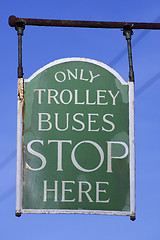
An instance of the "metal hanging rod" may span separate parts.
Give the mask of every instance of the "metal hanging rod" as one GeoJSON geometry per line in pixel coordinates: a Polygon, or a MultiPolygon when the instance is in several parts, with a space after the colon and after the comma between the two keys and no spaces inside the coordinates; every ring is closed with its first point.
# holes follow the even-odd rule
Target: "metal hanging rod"
{"type": "Polygon", "coordinates": [[[156,30],[160,30],[160,23],[148,23],[128,22],[113,22],[93,21],[83,21],[61,20],[41,19],[21,18],[14,16],[13,15],[9,17],[9,24],[11,27],[15,27],[18,25],[25,25],[46,26],[65,27],[73,27],[92,28],[119,28],[124,29],[122,28],[128,27],[132,29],[145,29],[156,30]]]}

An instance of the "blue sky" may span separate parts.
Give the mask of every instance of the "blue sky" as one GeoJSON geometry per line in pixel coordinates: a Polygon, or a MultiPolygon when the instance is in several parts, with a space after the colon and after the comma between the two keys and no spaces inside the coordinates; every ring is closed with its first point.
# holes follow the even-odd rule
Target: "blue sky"
{"type": "MultiPolygon", "coordinates": [[[[152,239],[156,240],[160,239],[160,228],[159,213],[160,193],[159,189],[160,175],[160,166],[159,155],[160,143],[159,139],[160,133],[160,127],[159,123],[160,113],[159,108],[160,96],[159,92],[160,84],[160,67],[159,63],[160,53],[159,47],[160,39],[160,30],[134,30],[134,34],[132,38],[133,50],[133,59],[136,87],[135,110],[136,154],[136,212],[137,218],[135,222],[130,221],[129,217],[80,215],[22,215],[20,219],[15,217],[15,192],[16,170],[16,140],[17,88],[17,34],[15,30],[8,25],[8,16],[13,15],[18,17],[59,19],[82,20],[109,21],[160,22],[160,2],[157,0],[112,1],[96,0],[78,0],[70,1],[61,0],[31,1],[7,0],[1,2],[0,17],[1,36],[0,40],[1,50],[1,66],[0,70],[1,76],[1,95],[0,93],[1,116],[0,120],[1,132],[0,144],[1,146],[0,169],[0,233],[1,239],[40,239],[54,239],[58,240],[65,239],[124,239],[152,239]]],[[[117,71],[125,81],[128,81],[128,61],[126,43],[123,33],[120,29],[84,29],[40,27],[26,26],[23,38],[23,58],[24,78],[27,78],[40,68],[49,63],[57,59],[68,57],[86,57],[100,61],[108,65],[117,71]]]]}

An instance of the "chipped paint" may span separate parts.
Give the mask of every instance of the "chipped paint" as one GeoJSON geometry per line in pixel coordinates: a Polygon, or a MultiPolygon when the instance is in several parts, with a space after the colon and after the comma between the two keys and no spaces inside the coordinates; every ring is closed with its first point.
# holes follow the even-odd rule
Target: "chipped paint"
{"type": "Polygon", "coordinates": [[[22,197],[21,199],[22,187],[22,174],[21,174],[23,166],[23,122],[24,104],[24,80],[23,78],[19,78],[18,81],[18,94],[17,113],[17,169],[16,188],[16,216],[20,216],[21,215],[22,197]]]}
{"type": "Polygon", "coordinates": [[[98,214],[103,215],[109,215],[126,216],[130,216],[130,212],[113,211],[109,211],[93,210],[71,210],[65,209],[61,210],[57,209],[56,210],[50,209],[40,209],[42,210],[36,209],[24,209],[23,208],[22,213],[26,213],[31,214],[29,213],[38,214],[60,214],[58,213],[63,214],[83,214],[100,215],[98,214]]]}
{"type": "Polygon", "coordinates": [[[24,99],[24,79],[22,78],[18,78],[18,100],[23,101],[24,99]]]}

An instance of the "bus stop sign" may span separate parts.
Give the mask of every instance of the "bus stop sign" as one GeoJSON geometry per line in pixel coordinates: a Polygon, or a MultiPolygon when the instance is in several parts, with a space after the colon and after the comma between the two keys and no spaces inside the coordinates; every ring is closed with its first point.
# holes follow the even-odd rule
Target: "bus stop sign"
{"type": "Polygon", "coordinates": [[[134,145],[134,82],[125,82],[118,73],[105,64],[93,60],[82,58],[67,58],[55,61],[40,69],[29,78],[25,80],[20,78],[18,84],[18,91],[19,95],[18,102],[18,140],[17,163],[17,189],[16,214],[27,213],[73,213],[117,215],[127,215],[135,218],[135,168],[134,145]]]}

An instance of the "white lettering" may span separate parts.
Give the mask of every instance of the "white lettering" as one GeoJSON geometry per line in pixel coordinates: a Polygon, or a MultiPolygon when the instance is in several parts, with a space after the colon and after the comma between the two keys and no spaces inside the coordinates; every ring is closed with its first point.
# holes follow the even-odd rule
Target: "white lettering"
{"type": "Polygon", "coordinates": [[[62,166],[62,143],[68,143],[72,144],[72,141],[70,140],[48,140],[48,144],[55,142],[59,143],[58,144],[58,162],[57,171],[63,171],[62,166]]]}
{"type": "Polygon", "coordinates": [[[75,90],[75,104],[82,104],[82,105],[86,102],[78,102],[78,90],[75,90]]]}
{"type": "Polygon", "coordinates": [[[58,121],[59,117],[58,119],[59,114],[57,113],[55,113],[55,128],[59,131],[66,131],[68,129],[69,123],[69,113],[66,113],[66,127],[64,129],[60,129],[58,126],[58,121]]]}
{"type": "Polygon", "coordinates": [[[92,120],[91,117],[93,116],[97,116],[98,118],[99,114],[93,114],[95,113],[91,114],[89,112],[88,117],[88,131],[99,131],[99,127],[98,129],[92,129],[91,123],[96,123],[96,120],[92,120]]]}
{"type": "Polygon", "coordinates": [[[78,129],[73,126],[72,125],[72,130],[77,131],[83,131],[85,127],[84,123],[76,118],[77,116],[81,116],[84,117],[84,114],[80,113],[76,113],[73,117],[73,120],[78,123],[82,126],[80,129],[78,129]]]}
{"type": "Polygon", "coordinates": [[[122,142],[118,142],[108,141],[107,143],[108,145],[107,150],[108,154],[107,152],[108,157],[107,166],[107,172],[113,172],[112,169],[112,159],[121,159],[125,158],[128,154],[128,147],[126,143],[122,142]],[[119,144],[123,146],[124,146],[125,150],[125,153],[121,156],[114,156],[113,158],[112,153],[112,144],[119,144]]]}
{"type": "Polygon", "coordinates": [[[58,71],[55,75],[55,78],[57,82],[64,82],[66,80],[66,76],[64,72],[59,71],[59,73],[58,71]],[[61,81],[60,78],[59,80],[57,76],[58,74],[62,76],[61,79],[62,77],[61,81]]]}
{"type": "Polygon", "coordinates": [[[89,105],[95,105],[97,103],[95,102],[91,102],[93,103],[89,102],[89,90],[86,90],[86,104],[89,105]]]}
{"type": "Polygon", "coordinates": [[[109,116],[113,117],[113,114],[105,114],[103,117],[103,121],[106,123],[111,125],[113,127],[110,129],[105,129],[102,125],[102,131],[110,132],[114,130],[115,128],[115,127],[114,123],[106,119],[107,116],[109,116]]]}
{"type": "Polygon", "coordinates": [[[52,125],[50,121],[49,121],[51,118],[50,114],[46,113],[38,113],[39,118],[38,119],[38,131],[49,131],[52,127],[52,125]],[[42,130],[42,122],[45,123],[47,123],[48,124],[48,128],[43,128],[42,130]],[[47,116],[47,119],[43,120],[42,121],[42,116],[47,116]]]}
{"type": "Polygon", "coordinates": [[[65,202],[74,202],[75,200],[75,198],[71,200],[66,200],[65,197],[65,192],[71,192],[72,194],[72,189],[66,189],[65,186],[67,183],[71,183],[75,184],[75,181],[62,181],[62,200],[60,201],[65,202]]]}
{"type": "Polygon", "coordinates": [[[71,76],[75,79],[77,79],[77,69],[75,69],[75,75],[68,69],[67,68],[68,76],[69,80],[71,80],[71,76]]]}
{"type": "Polygon", "coordinates": [[[58,91],[54,89],[48,89],[48,104],[51,104],[51,98],[53,98],[56,104],[60,104],[56,98],[58,94],[58,91]],[[52,96],[51,93],[52,92],[56,93],[52,96]]]}
{"type": "Polygon", "coordinates": [[[100,74],[98,74],[94,76],[93,75],[92,71],[89,71],[91,77],[90,81],[92,84],[93,80],[94,78],[95,80],[95,78],[100,76],[100,74]]]}
{"type": "Polygon", "coordinates": [[[91,188],[91,184],[89,182],[81,181],[79,183],[79,202],[80,202],[84,201],[82,199],[82,193],[84,193],[85,194],[89,201],[89,202],[93,202],[93,201],[90,196],[88,192],[90,192],[91,188]],[[82,190],[82,184],[86,184],[85,185],[87,184],[89,186],[87,190],[82,190]]]}
{"type": "Polygon", "coordinates": [[[82,141],[80,142],[76,145],[75,146],[72,151],[71,156],[72,161],[75,167],[81,171],[86,172],[92,172],[97,170],[102,164],[104,160],[104,154],[102,148],[96,143],[92,141],[82,141]],[[77,161],[75,157],[75,152],[78,146],[82,144],[85,144],[83,143],[88,143],[93,145],[94,146],[95,146],[98,151],[100,155],[100,162],[98,166],[96,168],[92,169],[89,170],[89,169],[82,168],[77,162],[77,161]]]}
{"type": "Polygon", "coordinates": [[[99,188],[100,184],[104,184],[109,185],[109,183],[107,182],[96,182],[96,202],[107,203],[109,203],[110,199],[104,200],[100,200],[99,197],[99,195],[100,192],[103,193],[101,192],[106,193],[106,190],[105,189],[101,190],[99,188]]]}
{"type": "Polygon", "coordinates": [[[27,149],[29,153],[41,159],[42,163],[40,167],[38,168],[33,168],[28,165],[28,164],[27,162],[25,166],[26,168],[27,169],[34,171],[38,171],[43,169],[46,165],[46,158],[41,154],[35,151],[31,148],[31,145],[34,143],[41,143],[43,146],[44,144],[42,140],[34,140],[30,141],[27,145],[27,149]]]}
{"type": "Polygon", "coordinates": [[[100,93],[106,93],[106,90],[97,90],[97,105],[106,105],[109,103],[107,102],[104,103],[100,102],[101,97],[102,98],[105,98],[105,95],[100,95],[100,93]]]}
{"type": "Polygon", "coordinates": [[[83,74],[84,70],[82,69],[81,68],[80,76],[80,80],[88,81],[88,79],[83,78],[83,74]]]}
{"type": "Polygon", "coordinates": [[[38,104],[41,104],[42,100],[41,102],[41,95],[42,91],[45,92],[47,90],[43,89],[34,89],[34,92],[38,91],[38,104]]]}
{"type": "Polygon", "coordinates": [[[43,202],[46,202],[47,200],[47,192],[55,192],[54,197],[55,195],[54,200],[56,203],[58,199],[58,181],[55,181],[55,189],[47,189],[47,182],[48,181],[44,180],[44,191],[43,198],[43,202]]]}
{"type": "Polygon", "coordinates": [[[120,91],[117,91],[116,95],[115,96],[113,95],[111,90],[108,90],[108,91],[111,96],[113,100],[113,104],[111,105],[116,105],[115,101],[117,96],[118,96],[118,95],[120,91]]]}
{"type": "Polygon", "coordinates": [[[66,89],[64,89],[60,94],[60,99],[63,104],[69,104],[72,100],[72,92],[70,90],[66,89]],[[64,101],[63,96],[63,94],[66,92],[70,93],[69,94],[69,100],[66,102],[64,101]]]}

